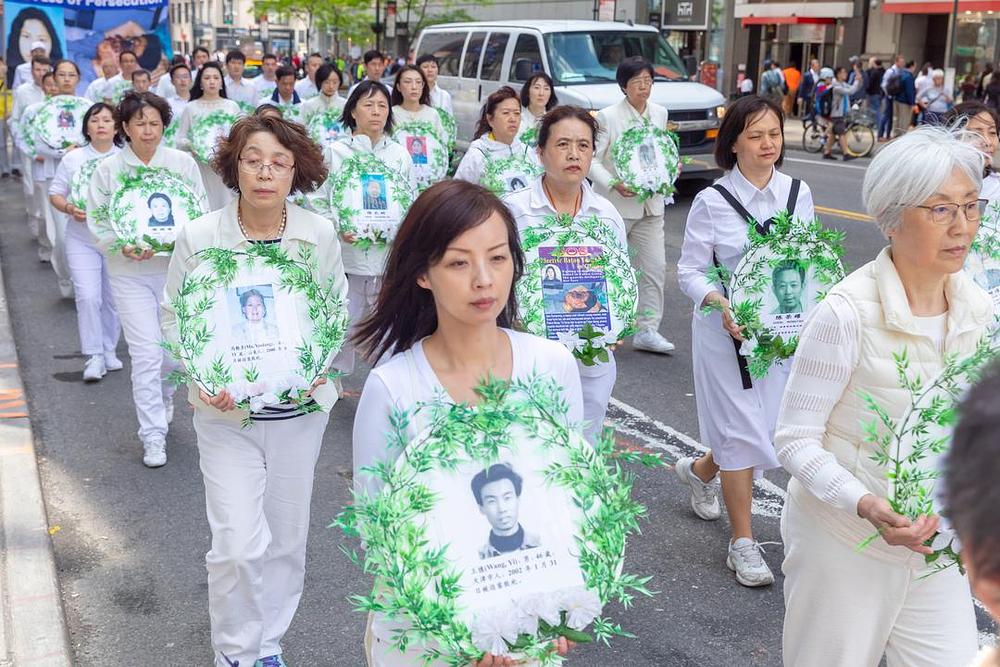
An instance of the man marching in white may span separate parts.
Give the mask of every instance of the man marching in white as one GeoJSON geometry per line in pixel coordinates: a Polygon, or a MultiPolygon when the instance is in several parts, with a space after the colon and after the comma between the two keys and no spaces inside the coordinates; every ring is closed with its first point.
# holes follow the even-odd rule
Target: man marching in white
{"type": "Polygon", "coordinates": [[[242,51],[232,50],[226,54],[225,66],[227,73],[225,77],[225,86],[227,98],[240,104],[244,111],[255,108],[259,97],[257,90],[252,80],[243,77],[246,58],[242,51]]]}

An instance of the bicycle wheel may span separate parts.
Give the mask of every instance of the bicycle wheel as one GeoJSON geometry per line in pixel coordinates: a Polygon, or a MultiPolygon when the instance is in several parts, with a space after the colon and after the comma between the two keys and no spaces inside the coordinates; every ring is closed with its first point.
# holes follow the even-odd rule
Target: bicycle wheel
{"type": "Polygon", "coordinates": [[[814,122],[810,122],[805,126],[802,140],[803,148],[806,152],[813,153],[819,153],[823,148],[825,133],[823,129],[814,122]]]}
{"type": "Polygon", "coordinates": [[[875,135],[871,127],[857,123],[851,123],[846,130],[846,149],[848,154],[854,157],[865,157],[869,155],[875,146],[876,140],[875,135]]]}

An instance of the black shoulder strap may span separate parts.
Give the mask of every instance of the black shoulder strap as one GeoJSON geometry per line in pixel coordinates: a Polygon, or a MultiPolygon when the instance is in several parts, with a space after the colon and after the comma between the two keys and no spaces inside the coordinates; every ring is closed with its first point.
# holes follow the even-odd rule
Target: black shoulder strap
{"type": "Polygon", "coordinates": [[[717,191],[735,211],[741,215],[745,220],[749,221],[752,217],[752,216],[732,193],[722,185],[718,183],[714,183],[711,187],[717,191]]]}
{"type": "MultiPolygon", "coordinates": [[[[747,358],[741,354],[741,343],[734,338],[731,339],[734,345],[738,367],[741,378],[741,382],[743,390],[748,390],[752,388],[752,378],[749,372],[747,358]]],[[[722,268],[714,249],[713,251],[712,260],[714,266],[722,268]]],[[[728,299],[729,295],[727,286],[723,283],[722,288],[723,295],[728,299]]]]}
{"type": "Polygon", "coordinates": [[[801,179],[793,179],[786,207],[789,216],[794,216],[798,196],[801,184],[801,179]]]}

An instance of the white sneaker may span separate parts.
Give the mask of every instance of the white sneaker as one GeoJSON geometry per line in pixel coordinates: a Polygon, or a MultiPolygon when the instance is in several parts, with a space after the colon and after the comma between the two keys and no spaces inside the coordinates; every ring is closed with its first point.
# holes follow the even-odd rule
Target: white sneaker
{"type": "Polygon", "coordinates": [[[674,469],[678,478],[690,488],[691,492],[690,504],[695,514],[703,520],[710,521],[720,519],[721,511],[718,495],[718,482],[715,480],[705,483],[697,476],[692,469],[695,459],[691,457],[687,457],[678,461],[674,469]]]}
{"type": "Polygon", "coordinates": [[[29,217],[28,220],[29,231],[33,239],[37,239],[39,234],[39,224],[37,219],[33,217],[29,217]]]}
{"type": "Polygon", "coordinates": [[[84,382],[96,382],[101,380],[106,373],[104,359],[102,355],[92,355],[87,359],[83,372],[83,378],[84,382]]]}
{"type": "Polygon", "coordinates": [[[774,576],[761,555],[762,550],[759,543],[748,538],[739,538],[734,542],[730,542],[726,564],[736,575],[737,581],[742,585],[748,587],[758,587],[770,585],[774,582],[774,576]]]}
{"type": "Polygon", "coordinates": [[[62,298],[67,299],[73,298],[74,294],[74,289],[72,281],[67,279],[61,279],[58,281],[58,285],[62,298]]]}
{"type": "Polygon", "coordinates": [[[51,249],[40,247],[38,249],[38,257],[40,262],[45,263],[51,263],[51,249]]]}
{"type": "Polygon", "coordinates": [[[104,360],[106,371],[118,371],[123,369],[123,362],[117,358],[115,352],[104,352],[104,360]]]}
{"type": "Polygon", "coordinates": [[[674,345],[657,331],[651,328],[645,328],[637,332],[633,339],[633,349],[651,352],[659,354],[668,354],[675,349],[674,345]]]}
{"type": "Polygon", "coordinates": [[[165,441],[161,438],[156,438],[143,443],[144,452],[143,463],[146,467],[153,468],[160,467],[166,464],[167,460],[165,445],[165,441]]]}

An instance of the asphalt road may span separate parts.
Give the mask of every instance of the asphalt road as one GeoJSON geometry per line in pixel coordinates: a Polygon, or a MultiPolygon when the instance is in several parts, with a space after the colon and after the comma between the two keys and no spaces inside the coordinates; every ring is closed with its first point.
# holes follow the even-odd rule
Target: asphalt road
{"type": "MultiPolygon", "coordinates": [[[[95,385],[83,385],[73,302],[61,299],[50,267],[39,264],[24,221],[19,183],[0,182],[0,256],[39,452],[45,494],[76,666],[211,665],[204,558],[210,542],[190,409],[179,394],[177,415],[168,438],[169,465],[156,471],[143,468],[127,368],[95,385]]],[[[779,578],[773,587],[753,590],[739,586],[724,564],[728,527],[725,519],[710,525],[695,518],[671,470],[641,471],[635,490],[650,512],[641,534],[630,543],[627,570],[652,577],[656,597],[637,600],[633,608],[605,610],[639,639],[619,639],[609,648],[584,647],[574,652],[569,665],[684,666],[779,665],[782,617],[781,544],[766,546],[768,562],[779,578]]],[[[364,616],[352,611],[347,595],[361,591],[368,581],[338,550],[342,536],[327,525],[348,499],[351,426],[363,372],[344,381],[351,393],[334,408],[317,469],[305,591],[299,611],[284,643],[285,656],[294,666],[361,666],[364,616]]],[[[670,460],[699,448],[690,355],[690,303],[680,293],[671,267],[663,332],[678,345],[674,356],[661,357],[624,349],[618,355],[619,377],[610,414],[623,444],[661,450],[670,460]]],[[[847,231],[847,263],[854,268],[873,258],[884,242],[872,224],[858,219],[865,160],[845,166],[791,151],[784,170],[810,183],[817,206],[841,211],[823,213],[825,223],[847,231]]],[[[757,486],[755,528],[759,541],[780,543],[777,517],[787,476],[778,471],[757,486]]],[[[667,215],[667,266],[676,265],[692,191],[687,187],[667,215]]],[[[981,613],[983,631],[994,632],[981,613]]]]}

